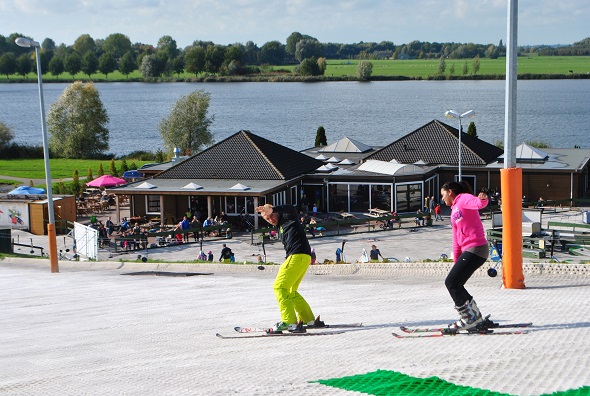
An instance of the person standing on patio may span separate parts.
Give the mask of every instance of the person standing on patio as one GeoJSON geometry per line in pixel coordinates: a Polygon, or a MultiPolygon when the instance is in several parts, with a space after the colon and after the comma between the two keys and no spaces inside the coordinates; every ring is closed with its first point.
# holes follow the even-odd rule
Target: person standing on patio
{"type": "Polygon", "coordinates": [[[286,252],[286,259],[281,266],[276,277],[273,287],[281,315],[281,320],[268,330],[268,332],[281,332],[285,330],[292,332],[306,332],[304,325],[320,327],[323,323],[316,319],[309,305],[297,290],[311,263],[311,249],[303,227],[300,221],[295,207],[290,205],[272,207],[269,203],[255,208],[270,225],[278,226],[286,252]]]}

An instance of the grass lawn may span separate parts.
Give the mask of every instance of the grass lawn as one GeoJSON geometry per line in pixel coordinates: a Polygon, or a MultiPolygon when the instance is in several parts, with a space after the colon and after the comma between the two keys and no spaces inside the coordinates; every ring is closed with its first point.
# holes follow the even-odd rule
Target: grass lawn
{"type": "MultiPolygon", "coordinates": [[[[101,164],[105,173],[109,173],[110,160],[65,159],[50,159],[51,175],[53,179],[71,179],[75,170],[78,170],[80,180],[85,180],[88,172],[88,167],[90,167],[94,178],[97,177],[100,164],[101,164]]],[[[44,159],[12,159],[10,160],[0,160],[0,176],[8,176],[29,179],[45,179],[44,159]]],[[[133,161],[139,168],[150,161],[126,160],[129,166],[133,161]]],[[[121,166],[121,161],[115,161],[115,165],[119,171],[121,166]]]]}
{"type": "MultiPolygon", "coordinates": [[[[547,74],[566,75],[571,73],[578,74],[590,74],[590,56],[537,56],[536,55],[518,57],[518,74],[547,74]]],[[[373,67],[372,76],[403,76],[415,78],[419,77],[424,78],[437,75],[439,59],[414,59],[412,60],[371,60],[373,67]]],[[[327,60],[327,68],[324,76],[355,76],[359,60],[327,60]]],[[[481,58],[479,75],[505,75],[506,65],[506,58],[495,59],[481,58]]],[[[103,74],[92,74],[90,80],[97,82],[120,81],[143,81],[140,71],[136,70],[127,77],[123,75],[118,71],[109,74],[107,79],[103,74]]],[[[467,75],[471,75],[473,71],[473,59],[446,59],[446,68],[445,75],[450,75],[451,68],[454,64],[454,76],[463,76],[463,67],[467,62],[468,71],[467,75]]],[[[88,76],[82,73],[72,76],[66,73],[56,76],[47,73],[43,75],[43,80],[48,82],[55,81],[66,82],[80,80],[88,80],[88,76]]],[[[178,75],[173,75],[172,78],[189,79],[196,77],[191,73],[182,73],[178,75]]],[[[272,66],[276,70],[280,69],[294,71],[297,65],[289,65],[285,66],[272,66]]],[[[36,81],[36,76],[33,72],[26,77],[30,80],[36,81]]],[[[22,76],[12,75],[9,80],[20,80],[22,76]]],[[[0,82],[7,82],[7,76],[1,75],[0,82]]]]}

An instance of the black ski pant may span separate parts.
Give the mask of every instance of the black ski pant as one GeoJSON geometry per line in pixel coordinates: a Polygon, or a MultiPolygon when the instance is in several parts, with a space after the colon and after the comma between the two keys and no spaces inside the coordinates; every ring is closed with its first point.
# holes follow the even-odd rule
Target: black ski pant
{"type": "Polygon", "coordinates": [[[464,287],[465,284],[477,269],[481,267],[487,259],[469,252],[463,252],[456,261],[454,265],[445,280],[445,284],[454,302],[456,307],[460,307],[473,298],[464,287]]]}

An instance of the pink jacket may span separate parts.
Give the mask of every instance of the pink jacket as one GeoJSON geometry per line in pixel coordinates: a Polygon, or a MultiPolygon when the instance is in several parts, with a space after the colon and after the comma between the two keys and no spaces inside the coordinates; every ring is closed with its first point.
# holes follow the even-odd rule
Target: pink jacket
{"type": "Polygon", "coordinates": [[[487,206],[488,200],[482,200],[471,194],[463,193],[456,196],[453,203],[450,218],[453,231],[453,243],[452,247],[454,260],[456,261],[463,251],[471,247],[485,245],[487,241],[484,228],[478,210],[487,206]]]}

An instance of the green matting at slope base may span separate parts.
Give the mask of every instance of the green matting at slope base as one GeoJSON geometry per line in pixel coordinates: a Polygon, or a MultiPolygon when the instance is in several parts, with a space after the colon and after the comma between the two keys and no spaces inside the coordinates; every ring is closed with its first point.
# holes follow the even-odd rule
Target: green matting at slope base
{"type": "MultiPolygon", "coordinates": [[[[336,388],[378,396],[394,395],[415,396],[445,395],[446,396],[515,396],[503,393],[453,384],[437,377],[419,378],[413,377],[399,372],[384,370],[378,370],[374,372],[352,376],[323,380],[312,381],[336,388]]],[[[590,395],[590,386],[585,386],[578,389],[543,395],[566,396],[583,396],[590,395]]]]}

